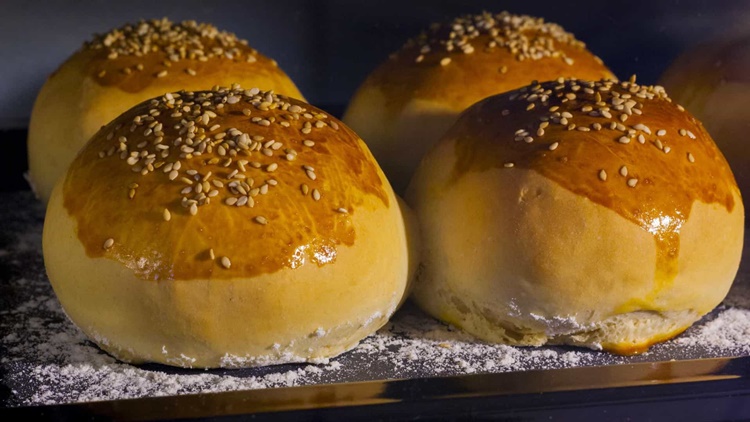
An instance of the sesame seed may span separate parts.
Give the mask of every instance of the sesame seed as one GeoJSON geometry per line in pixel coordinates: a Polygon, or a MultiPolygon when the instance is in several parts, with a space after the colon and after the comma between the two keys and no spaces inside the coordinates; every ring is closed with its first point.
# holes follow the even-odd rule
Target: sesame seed
{"type": "Polygon", "coordinates": [[[506,162],[505,164],[504,162],[504,167],[506,168],[510,168],[514,167],[514,163],[510,162],[506,162]]]}
{"type": "Polygon", "coordinates": [[[440,60],[440,65],[442,66],[446,66],[451,62],[451,58],[447,57],[444,58],[440,60]]]}
{"type": "Polygon", "coordinates": [[[663,151],[665,154],[670,152],[671,150],[671,149],[669,146],[665,146],[663,149],[663,151]]]}
{"type": "Polygon", "coordinates": [[[278,168],[278,164],[276,163],[270,163],[266,168],[267,172],[273,172],[278,168]]]}
{"type": "Polygon", "coordinates": [[[225,256],[223,256],[220,261],[222,266],[227,269],[229,269],[231,266],[231,262],[229,258],[225,256]]]}
{"type": "Polygon", "coordinates": [[[113,247],[114,243],[114,239],[113,238],[109,238],[107,239],[106,239],[103,245],[103,249],[107,250],[113,247]]]}
{"type": "Polygon", "coordinates": [[[623,165],[620,169],[619,172],[621,176],[626,177],[627,177],[628,173],[628,171],[627,167],[623,165]]]}
{"type": "Polygon", "coordinates": [[[549,150],[552,151],[556,150],[558,148],[559,144],[559,142],[555,142],[549,145],[549,150]]]}
{"type": "Polygon", "coordinates": [[[312,147],[315,145],[315,142],[311,140],[304,140],[303,143],[305,146],[312,147]]]}
{"type": "Polygon", "coordinates": [[[345,208],[338,208],[336,211],[343,214],[348,214],[348,210],[345,208]]]}
{"type": "Polygon", "coordinates": [[[316,180],[317,176],[316,175],[313,171],[309,170],[305,170],[305,172],[307,176],[310,180],[316,180]]]}
{"type": "Polygon", "coordinates": [[[679,128],[678,133],[681,136],[685,136],[687,135],[687,131],[684,129],[680,129],[679,128]]]}
{"type": "Polygon", "coordinates": [[[312,194],[312,196],[315,201],[319,201],[321,197],[321,195],[318,189],[313,189],[312,194]]]}
{"type": "Polygon", "coordinates": [[[687,155],[687,159],[688,157],[689,162],[694,163],[695,161],[695,159],[692,153],[688,152],[687,155]]]}
{"type": "Polygon", "coordinates": [[[156,74],[156,77],[161,78],[167,76],[168,72],[167,70],[162,70],[156,74]]]}
{"type": "Polygon", "coordinates": [[[627,185],[632,188],[633,188],[637,185],[638,181],[637,179],[633,178],[627,180],[627,185]]]}
{"type": "Polygon", "coordinates": [[[197,214],[198,210],[198,208],[196,203],[192,203],[189,208],[189,213],[194,216],[195,215],[197,214]]]}
{"type": "Polygon", "coordinates": [[[624,144],[628,144],[632,141],[631,140],[630,138],[626,136],[623,136],[618,139],[618,141],[619,143],[624,144]]]}
{"type": "Polygon", "coordinates": [[[216,258],[215,253],[213,249],[214,248],[209,248],[208,253],[211,260],[215,260],[216,258]]]}
{"type": "Polygon", "coordinates": [[[607,174],[605,170],[603,169],[599,171],[598,176],[601,181],[606,181],[607,179],[607,174]]]}
{"type": "Polygon", "coordinates": [[[666,135],[667,131],[665,129],[661,129],[656,132],[657,137],[658,136],[662,136],[666,135]]]}
{"type": "Polygon", "coordinates": [[[633,126],[633,128],[637,130],[643,131],[645,133],[650,135],[651,133],[651,131],[649,127],[641,123],[639,123],[633,126]]]}
{"type": "Polygon", "coordinates": [[[255,222],[262,225],[266,225],[268,222],[266,218],[262,216],[256,216],[254,219],[255,222]]]}
{"type": "Polygon", "coordinates": [[[692,140],[697,139],[696,135],[692,132],[689,130],[686,131],[686,132],[689,138],[694,139],[692,140]]]}
{"type": "Polygon", "coordinates": [[[163,211],[163,219],[166,221],[170,221],[171,219],[171,214],[169,210],[165,208],[163,211]]]}

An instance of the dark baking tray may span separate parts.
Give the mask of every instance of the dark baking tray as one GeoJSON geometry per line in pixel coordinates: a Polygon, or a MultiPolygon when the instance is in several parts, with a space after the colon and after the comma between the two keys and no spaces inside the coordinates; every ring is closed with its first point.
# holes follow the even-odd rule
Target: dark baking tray
{"type": "MultiPolygon", "coordinates": [[[[630,357],[613,356],[608,353],[561,347],[502,350],[515,352],[516,364],[489,368],[477,364],[486,358],[474,350],[453,352],[464,365],[441,365],[419,357],[412,361],[397,353],[399,348],[409,346],[423,330],[431,342],[416,352],[451,344],[478,345],[480,352],[495,353],[496,349],[482,349],[483,343],[457,336],[452,328],[437,323],[407,304],[379,334],[366,340],[360,348],[332,360],[341,370],[326,371],[313,379],[294,384],[301,386],[212,393],[187,389],[176,395],[155,398],[143,393],[137,398],[82,403],[75,399],[85,385],[40,386],[38,377],[29,376],[42,363],[10,347],[8,342],[0,342],[0,417],[6,414],[16,420],[33,415],[56,419],[156,419],[229,418],[251,415],[256,419],[289,420],[300,417],[322,419],[402,419],[511,417],[524,419],[541,417],[553,412],[557,419],[586,417],[651,419],[663,415],[684,415],[691,420],[712,420],[750,418],[750,341],[738,345],[704,344],[693,341],[672,341],[654,347],[648,353],[630,357]],[[43,405],[27,399],[43,387],[55,390],[55,404],[43,405]],[[379,344],[384,347],[364,353],[360,349],[379,344]]],[[[53,297],[44,272],[40,244],[43,210],[29,192],[0,193],[0,338],[21,338],[12,345],[23,345],[23,324],[36,324],[62,330],[74,330],[52,300],[28,309],[18,307],[33,297],[53,297]]],[[[234,378],[267,377],[296,370],[309,365],[286,365],[264,368],[204,371],[172,368],[159,365],[143,365],[137,370],[155,374],[209,374],[234,378]]],[[[744,265],[726,302],[679,338],[691,339],[727,311],[749,309],[750,293],[744,265]]],[[[82,340],[80,346],[94,350],[94,345],[82,340]]],[[[64,355],[56,365],[68,364],[64,355]]]]}

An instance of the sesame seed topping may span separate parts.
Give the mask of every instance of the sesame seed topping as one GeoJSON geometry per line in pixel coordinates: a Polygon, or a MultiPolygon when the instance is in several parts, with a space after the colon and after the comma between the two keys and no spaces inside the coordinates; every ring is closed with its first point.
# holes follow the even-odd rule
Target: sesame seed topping
{"type": "Polygon", "coordinates": [[[656,135],[662,137],[660,136],[665,136],[667,132],[665,129],[661,129],[656,132],[656,135]]]}
{"type": "MultiPolygon", "coordinates": [[[[188,21],[174,23],[165,18],[158,20],[139,21],[135,24],[128,24],[104,34],[96,35],[93,40],[84,44],[84,49],[105,51],[108,59],[115,60],[124,56],[140,57],[155,52],[163,52],[169,58],[161,63],[164,67],[171,67],[172,63],[187,60],[206,61],[210,58],[223,58],[229,60],[245,58],[248,63],[255,59],[253,50],[246,47],[246,41],[239,39],[233,34],[219,30],[212,25],[188,21]],[[213,44],[212,48],[204,47],[213,44]]],[[[194,76],[196,71],[188,67],[184,72],[194,76]]],[[[139,62],[134,68],[141,72],[145,67],[139,62]]],[[[167,76],[165,69],[155,75],[161,77],[167,76]]],[[[131,68],[126,68],[125,74],[130,73],[131,68]]]]}
{"type": "Polygon", "coordinates": [[[347,214],[349,213],[347,209],[342,207],[336,210],[338,213],[347,214]]]}
{"type": "Polygon", "coordinates": [[[114,243],[114,239],[113,238],[109,238],[107,239],[106,239],[103,245],[103,249],[107,250],[113,247],[114,243]]]}
{"type": "Polygon", "coordinates": [[[504,162],[504,167],[506,168],[510,168],[514,167],[514,163],[510,162],[506,162],[505,164],[504,162]]]}
{"type": "Polygon", "coordinates": [[[231,266],[231,262],[229,258],[225,256],[223,256],[220,260],[222,267],[226,268],[224,269],[229,269],[231,266]]]}
{"type": "Polygon", "coordinates": [[[634,178],[631,178],[627,180],[627,185],[632,188],[636,187],[638,180],[634,178]]]}
{"type": "Polygon", "coordinates": [[[553,142],[553,143],[549,145],[549,150],[552,151],[556,150],[558,148],[559,144],[559,142],[553,142]]]}
{"type": "Polygon", "coordinates": [[[598,176],[601,181],[606,181],[607,179],[607,174],[605,170],[603,169],[599,171],[598,176]]]}
{"type": "Polygon", "coordinates": [[[451,63],[451,58],[447,57],[444,58],[440,60],[440,65],[442,66],[446,66],[451,63]]]}
{"type": "MultiPolygon", "coordinates": [[[[112,126],[103,137],[109,143],[99,155],[104,159],[115,160],[139,176],[158,177],[160,183],[168,179],[166,190],[174,195],[161,208],[162,221],[171,221],[175,209],[172,204],[179,204],[186,215],[195,216],[206,206],[232,207],[233,213],[252,208],[258,214],[267,214],[276,200],[263,201],[264,196],[284,195],[299,185],[304,195],[311,193],[312,200],[320,202],[322,189],[304,185],[303,181],[335,190],[335,182],[330,187],[324,170],[319,170],[326,160],[318,160],[319,146],[326,142],[326,131],[335,130],[334,119],[318,109],[269,91],[243,90],[238,87],[228,88],[216,87],[208,91],[167,93],[135,108],[128,121],[116,127],[112,126]],[[221,118],[227,114],[244,123],[239,128],[231,126],[230,120],[221,118]],[[309,128],[312,134],[300,140],[299,128],[309,128]],[[258,125],[262,121],[268,122],[270,130],[258,125]],[[283,171],[282,177],[273,177],[283,171]]],[[[141,196],[151,192],[153,179],[128,180],[126,192],[137,205],[141,196]]],[[[267,225],[267,217],[249,215],[249,224],[267,225]]],[[[330,197],[332,201],[342,199],[341,194],[330,197]]],[[[206,257],[204,252],[193,256],[206,257]]]]}
{"type": "Polygon", "coordinates": [[[620,169],[619,172],[621,176],[626,177],[627,177],[628,173],[628,171],[627,167],[623,165],[620,169]]]}
{"type": "MultiPolygon", "coordinates": [[[[420,64],[430,54],[472,54],[478,47],[488,52],[497,51],[508,51],[519,61],[528,60],[540,60],[546,58],[556,58],[571,66],[575,61],[558,50],[558,45],[568,45],[581,50],[585,45],[574,38],[572,34],[566,32],[558,25],[546,22],[542,19],[524,15],[515,15],[505,12],[494,14],[485,12],[477,15],[464,15],[444,24],[433,24],[429,29],[405,44],[403,51],[408,51],[408,59],[420,64]],[[476,39],[481,36],[487,36],[488,40],[482,45],[478,45],[476,39]]],[[[509,71],[506,65],[498,69],[503,74],[509,71]]]]}
{"type": "Polygon", "coordinates": [[[632,141],[631,140],[630,138],[626,136],[623,136],[618,139],[618,141],[619,143],[624,144],[628,144],[632,141]]]}
{"type": "Polygon", "coordinates": [[[214,248],[210,248],[208,252],[211,260],[215,260],[216,258],[215,253],[213,249],[214,248]]]}
{"type": "Polygon", "coordinates": [[[688,157],[689,162],[694,163],[695,161],[695,159],[692,153],[688,152],[687,155],[687,159],[688,157]]]}

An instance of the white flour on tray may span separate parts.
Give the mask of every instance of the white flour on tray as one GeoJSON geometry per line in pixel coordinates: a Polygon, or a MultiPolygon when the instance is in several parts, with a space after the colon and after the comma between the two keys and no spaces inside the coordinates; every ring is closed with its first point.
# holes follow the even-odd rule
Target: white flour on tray
{"type": "Polygon", "coordinates": [[[675,340],[653,347],[647,354],[631,357],[614,356],[607,353],[566,347],[522,348],[488,344],[432,319],[410,305],[398,312],[392,321],[353,350],[321,366],[308,364],[237,370],[198,370],[174,369],[156,365],[138,367],[118,362],[95,347],[64,315],[43,273],[41,261],[40,228],[36,226],[28,229],[12,250],[0,250],[0,257],[12,272],[24,275],[0,281],[3,291],[18,293],[17,305],[0,311],[0,369],[4,375],[2,384],[10,388],[10,405],[35,405],[255,389],[365,380],[500,372],[664,360],[677,356],[684,359],[705,357],[750,355],[750,287],[741,276],[722,306],[675,340]]]}

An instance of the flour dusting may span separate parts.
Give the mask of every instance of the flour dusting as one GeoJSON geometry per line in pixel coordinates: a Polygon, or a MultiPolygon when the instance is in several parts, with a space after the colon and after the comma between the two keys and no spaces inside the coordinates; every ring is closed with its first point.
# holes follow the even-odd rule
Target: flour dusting
{"type": "MultiPolygon", "coordinates": [[[[319,364],[289,364],[262,368],[205,370],[173,368],[154,364],[136,366],[120,363],[99,349],[66,318],[45,276],[41,253],[41,217],[43,213],[39,206],[29,212],[30,195],[7,195],[0,200],[0,216],[4,217],[0,234],[0,267],[11,277],[0,281],[0,372],[3,386],[10,389],[6,406],[52,404],[269,388],[386,379],[516,371],[713,357],[750,355],[750,286],[743,270],[723,305],[676,339],[655,346],[648,352],[638,356],[624,357],[591,350],[568,347],[523,348],[485,343],[427,316],[408,303],[377,333],[365,339],[353,350],[333,359],[322,359],[319,364]]],[[[559,321],[559,330],[569,330],[570,321],[559,321]]],[[[235,357],[227,356],[228,363],[242,364],[235,357]]],[[[321,327],[314,335],[325,335],[325,330],[321,327]]],[[[177,359],[192,359],[186,355],[177,359]]]]}

